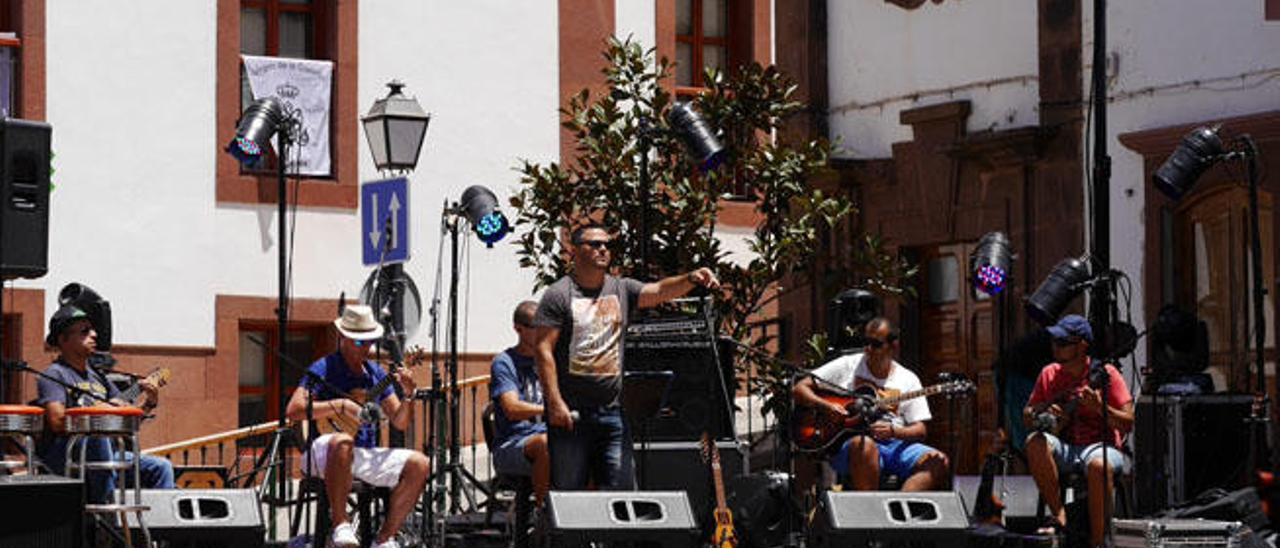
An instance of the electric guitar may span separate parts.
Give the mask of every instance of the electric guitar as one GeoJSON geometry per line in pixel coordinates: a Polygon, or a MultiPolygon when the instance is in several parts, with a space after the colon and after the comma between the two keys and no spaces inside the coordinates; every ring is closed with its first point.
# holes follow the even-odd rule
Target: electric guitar
{"type": "MultiPolygon", "coordinates": [[[[316,428],[320,434],[337,433],[343,433],[355,437],[363,425],[380,420],[381,416],[381,411],[377,397],[387,389],[394,380],[394,373],[401,368],[402,364],[393,362],[389,364],[385,375],[380,381],[370,388],[366,389],[357,388],[350,392],[350,399],[363,407],[359,417],[353,417],[338,413],[316,421],[316,428]]],[[[411,368],[423,363],[429,357],[422,349],[414,347],[405,353],[403,366],[411,368]]]]}
{"type": "Polygon", "coordinates": [[[713,477],[716,497],[716,508],[713,513],[714,520],[716,525],[711,544],[713,548],[736,548],[739,542],[735,533],[732,518],[732,514],[726,503],[719,452],[708,432],[704,432],[701,439],[701,446],[704,460],[709,461],[713,477]]]}
{"type": "Polygon", "coordinates": [[[864,431],[896,405],[902,402],[918,398],[943,394],[960,394],[975,391],[975,385],[967,380],[956,380],[930,386],[918,390],[892,395],[882,393],[870,386],[860,386],[850,395],[840,395],[819,389],[818,396],[826,401],[840,405],[850,413],[846,416],[839,416],[822,407],[805,407],[797,410],[793,430],[798,451],[809,453],[820,453],[838,448],[848,437],[864,431]]]}

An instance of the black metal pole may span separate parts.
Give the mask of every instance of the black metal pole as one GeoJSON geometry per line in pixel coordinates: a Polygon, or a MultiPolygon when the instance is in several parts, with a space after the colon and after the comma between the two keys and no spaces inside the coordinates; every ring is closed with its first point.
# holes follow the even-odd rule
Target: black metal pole
{"type": "MultiPolygon", "coordinates": [[[[459,426],[459,407],[457,387],[458,381],[458,320],[457,316],[459,275],[458,271],[459,259],[459,220],[455,215],[450,225],[451,249],[451,268],[449,302],[449,338],[449,359],[447,364],[449,379],[449,458],[447,466],[451,467],[457,464],[460,458],[460,450],[458,434],[459,426]]],[[[459,501],[461,493],[461,486],[456,476],[450,475],[450,508],[456,512],[459,508],[459,501]]]]}
{"type": "MultiPolygon", "coordinates": [[[[1248,192],[1250,223],[1250,253],[1251,261],[1252,293],[1256,386],[1255,393],[1260,401],[1256,403],[1252,419],[1258,421],[1251,430],[1254,437],[1258,438],[1251,458],[1255,459],[1253,469],[1269,461],[1264,458],[1259,459],[1259,451],[1267,449],[1266,436],[1258,436],[1259,425],[1264,433],[1269,430],[1266,426],[1270,418],[1269,406],[1261,403],[1266,401],[1265,352],[1265,334],[1266,324],[1264,312],[1264,288],[1262,262],[1258,189],[1259,185],[1258,164],[1258,147],[1250,135],[1244,134],[1239,139],[1244,145],[1249,187],[1248,192]]],[[[1270,464],[1274,467],[1280,458],[1271,451],[1266,452],[1271,454],[1270,464]]],[[[1280,393],[1280,376],[1277,376],[1277,393],[1280,393]]]]}
{"type": "MultiPolygon", "coordinates": [[[[1094,0],[1094,45],[1091,76],[1094,117],[1093,153],[1094,161],[1092,178],[1093,182],[1091,253],[1099,272],[1107,272],[1111,269],[1109,240],[1110,216],[1110,189],[1111,159],[1108,153],[1106,73],[1106,0],[1094,0]]],[[[1110,295],[1106,284],[1096,284],[1091,290],[1090,315],[1095,327],[1106,341],[1111,321],[1110,314],[1110,295]]]]}
{"type": "MultiPolygon", "coordinates": [[[[287,279],[287,239],[286,221],[287,207],[286,166],[290,141],[289,128],[285,126],[277,134],[277,199],[278,257],[277,272],[278,276],[277,331],[276,352],[278,361],[285,355],[285,343],[287,334],[288,312],[287,279]]],[[[276,377],[278,394],[278,413],[277,440],[278,444],[286,426],[286,416],[287,397],[284,388],[285,380],[283,362],[277,365],[276,377]]],[[[284,450],[280,452],[279,467],[276,474],[276,501],[282,500],[287,495],[288,451],[284,450]]]]}
{"type": "Polygon", "coordinates": [[[649,130],[647,122],[642,119],[639,138],[639,146],[640,154],[638,170],[639,182],[639,205],[641,209],[640,222],[640,261],[636,273],[642,276],[646,276],[650,258],[650,228],[649,223],[650,181],[648,165],[649,150],[651,146],[648,134],[649,130]]]}

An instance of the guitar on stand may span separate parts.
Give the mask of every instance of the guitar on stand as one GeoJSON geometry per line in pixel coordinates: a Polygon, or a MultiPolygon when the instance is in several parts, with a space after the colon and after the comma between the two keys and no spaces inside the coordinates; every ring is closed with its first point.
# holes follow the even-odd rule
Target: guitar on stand
{"type": "Polygon", "coordinates": [[[735,533],[731,511],[727,506],[721,466],[719,452],[709,433],[704,431],[701,440],[701,446],[704,460],[709,461],[713,477],[716,499],[716,508],[713,513],[715,528],[712,538],[711,545],[715,548],[737,548],[739,542],[735,533]]]}
{"type": "Polygon", "coordinates": [[[824,388],[817,389],[820,398],[843,407],[850,413],[846,416],[840,417],[816,407],[797,408],[793,429],[797,450],[807,453],[824,453],[837,448],[851,436],[862,432],[899,403],[917,398],[945,394],[969,393],[975,390],[975,385],[967,380],[957,380],[929,386],[921,389],[898,394],[887,393],[868,386],[860,386],[851,393],[838,394],[824,388]]]}

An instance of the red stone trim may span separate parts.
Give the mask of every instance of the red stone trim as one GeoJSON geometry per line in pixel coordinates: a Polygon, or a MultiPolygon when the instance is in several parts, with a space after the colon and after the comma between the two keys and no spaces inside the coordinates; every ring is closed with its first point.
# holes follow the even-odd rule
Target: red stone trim
{"type": "MultiPolygon", "coordinates": [[[[333,178],[303,178],[294,193],[294,183],[291,179],[287,185],[288,201],[302,206],[347,209],[356,209],[358,202],[358,138],[357,75],[358,1],[339,1],[333,11],[332,36],[316,38],[332,41],[334,67],[332,133],[333,178]]],[[[277,182],[275,176],[243,173],[234,159],[221,150],[233,137],[240,110],[240,6],[238,1],[221,1],[217,7],[216,114],[215,142],[217,147],[211,154],[216,154],[216,199],[218,203],[274,204],[277,200],[277,182]]]]}
{"type": "Polygon", "coordinates": [[[1280,0],[1265,0],[1264,11],[1264,19],[1267,21],[1275,21],[1280,20],[1280,0]]]}
{"type": "MultiPolygon", "coordinates": [[[[608,91],[601,71],[608,63],[601,54],[608,40],[615,32],[616,11],[614,0],[558,0],[559,103],[562,107],[568,104],[570,98],[586,87],[593,97],[599,97],[608,91]]],[[[560,155],[562,164],[569,163],[576,155],[576,143],[571,133],[562,127],[560,133],[560,155]]]]}
{"type": "MultiPolygon", "coordinates": [[[[13,354],[5,353],[5,359],[26,361],[29,366],[41,369],[53,359],[53,355],[44,348],[44,339],[46,322],[44,310],[44,289],[24,289],[4,288],[3,293],[3,321],[9,326],[16,322],[19,341],[5,341],[5,347],[16,350],[13,354]]],[[[35,377],[28,374],[21,374],[17,390],[13,391],[6,387],[6,394],[0,394],[0,398],[9,398],[8,403],[25,403],[36,396],[35,377]]],[[[0,374],[10,375],[1,371],[0,374]]],[[[13,331],[6,330],[6,334],[13,331]]]]}
{"type": "Polygon", "coordinates": [[[42,121],[46,119],[46,19],[45,0],[24,0],[18,4],[19,36],[22,43],[20,58],[19,103],[20,117],[24,119],[42,121]]]}

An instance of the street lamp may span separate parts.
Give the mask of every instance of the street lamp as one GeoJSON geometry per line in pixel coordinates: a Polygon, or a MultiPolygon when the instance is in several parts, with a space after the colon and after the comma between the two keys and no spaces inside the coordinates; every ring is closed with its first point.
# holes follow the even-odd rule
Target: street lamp
{"type": "Polygon", "coordinates": [[[366,135],[377,169],[381,171],[397,171],[406,172],[415,169],[430,119],[415,99],[401,94],[405,84],[397,80],[393,80],[386,85],[391,90],[386,97],[376,101],[371,109],[362,119],[366,135]]]}

